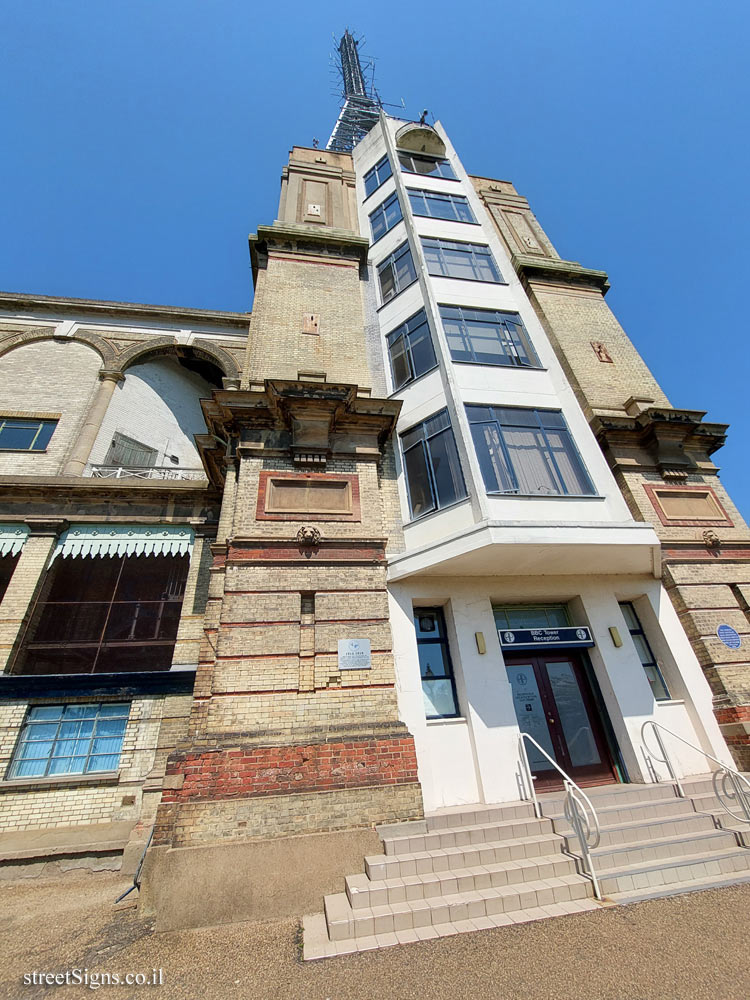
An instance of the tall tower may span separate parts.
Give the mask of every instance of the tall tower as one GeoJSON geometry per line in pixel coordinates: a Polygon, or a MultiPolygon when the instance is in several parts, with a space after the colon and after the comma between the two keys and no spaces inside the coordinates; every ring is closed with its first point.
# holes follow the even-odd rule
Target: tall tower
{"type": "Polygon", "coordinates": [[[377,121],[381,103],[372,89],[367,86],[359,57],[358,42],[347,29],[341,39],[337,50],[340,62],[339,71],[341,75],[343,103],[340,113],[327,145],[328,150],[340,152],[351,152],[356,144],[370,131],[377,121]]]}

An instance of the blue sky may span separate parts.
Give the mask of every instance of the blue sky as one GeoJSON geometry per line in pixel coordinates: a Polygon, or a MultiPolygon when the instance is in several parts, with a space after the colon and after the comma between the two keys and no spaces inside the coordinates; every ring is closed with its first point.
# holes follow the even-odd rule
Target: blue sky
{"type": "Polygon", "coordinates": [[[346,25],[366,38],[365,52],[377,59],[376,83],[384,101],[406,104],[405,117],[417,117],[424,107],[443,122],[469,172],[512,180],[531,205],[562,256],[608,271],[613,285],[607,300],[677,407],[708,410],[708,419],[732,424],[729,443],[716,457],[725,483],[746,517],[750,515],[750,473],[747,461],[749,366],[743,289],[748,271],[748,108],[750,100],[746,45],[750,16],[746,3],[633,0],[618,5],[589,0],[454,4],[300,2],[268,5],[236,0],[7,0],[0,15],[0,82],[4,149],[0,158],[0,286],[3,290],[238,310],[252,307],[246,234],[276,217],[280,170],[292,144],[325,143],[338,110],[328,58],[346,25]]]}

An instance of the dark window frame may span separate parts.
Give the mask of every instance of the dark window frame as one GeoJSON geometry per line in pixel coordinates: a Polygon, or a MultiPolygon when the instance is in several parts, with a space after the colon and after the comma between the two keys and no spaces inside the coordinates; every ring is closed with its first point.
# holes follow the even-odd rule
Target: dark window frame
{"type": "Polygon", "coordinates": [[[623,613],[630,634],[634,639],[634,644],[653,695],[656,701],[671,701],[672,697],[665,679],[662,673],[632,601],[620,601],[619,605],[623,613]],[[651,681],[646,668],[652,669],[664,691],[664,696],[657,696],[655,686],[651,681]],[[635,636],[640,637],[650,659],[644,661],[639,643],[635,642],[635,636]],[[625,608],[629,610],[636,623],[636,627],[631,627],[625,608]]]}
{"type": "Polygon", "coordinates": [[[453,304],[440,303],[439,311],[446,339],[457,336],[462,340],[463,351],[468,357],[457,356],[452,347],[448,344],[452,360],[457,364],[478,364],[490,366],[542,370],[542,366],[531,340],[519,314],[506,311],[480,308],[471,308],[453,304]],[[484,324],[488,332],[493,329],[497,331],[493,340],[504,350],[505,354],[487,354],[483,356],[477,351],[468,323],[484,324]],[[446,322],[459,325],[458,331],[450,331],[446,322]]]}
{"type": "Polygon", "coordinates": [[[444,668],[447,672],[441,675],[423,676],[421,670],[421,660],[418,655],[420,667],[420,678],[424,698],[424,684],[433,681],[450,680],[454,710],[450,713],[428,714],[425,710],[425,715],[428,720],[439,719],[461,718],[455,680],[455,674],[453,666],[444,612],[442,606],[433,607],[414,607],[413,613],[418,650],[422,647],[431,646],[439,646],[441,650],[441,661],[444,668]],[[422,628],[417,619],[434,616],[437,626],[437,637],[429,638],[421,634],[422,628]]]}
{"type": "Polygon", "coordinates": [[[394,191],[369,214],[369,218],[373,243],[377,242],[389,232],[400,222],[403,220],[403,213],[399,197],[397,191],[394,191]],[[389,224],[388,210],[395,204],[398,209],[398,218],[392,218],[389,224]],[[382,224],[384,228],[376,231],[376,216],[378,226],[382,224]]]}
{"type": "Polygon", "coordinates": [[[417,281],[417,274],[416,267],[409,242],[405,241],[376,266],[381,295],[382,304],[384,305],[417,281]],[[408,257],[408,265],[410,272],[406,280],[401,278],[397,265],[408,257]],[[387,294],[384,288],[383,283],[385,272],[390,269],[392,283],[392,288],[387,294]]]}
{"type": "Polygon", "coordinates": [[[447,408],[444,408],[400,434],[406,488],[410,511],[411,521],[416,520],[465,500],[468,496],[465,479],[453,429],[447,408]],[[457,493],[451,499],[441,503],[435,472],[434,442],[444,435],[450,435],[456,462],[455,468],[451,469],[452,479],[456,479],[457,493]],[[423,464],[427,474],[426,485],[430,493],[431,506],[427,509],[415,513],[412,495],[416,491],[409,478],[409,465],[407,455],[419,448],[421,451],[423,464]],[[414,436],[413,442],[407,445],[403,439],[414,436]],[[427,430],[430,424],[434,425],[433,430],[427,430]]]}
{"type": "Polygon", "coordinates": [[[415,154],[402,150],[398,150],[397,155],[401,171],[419,176],[437,177],[441,179],[448,180],[457,181],[458,179],[449,160],[445,157],[431,156],[427,154],[415,154]],[[416,159],[425,163],[432,163],[440,169],[433,171],[426,172],[414,168],[413,164],[416,159]],[[404,160],[411,161],[412,166],[406,166],[404,160]]]}
{"type": "Polygon", "coordinates": [[[131,707],[130,702],[98,702],[94,703],[62,703],[58,705],[29,705],[4,780],[37,780],[74,775],[98,775],[116,772],[119,768],[131,707]],[[94,754],[96,740],[119,739],[119,749],[103,753],[94,754]],[[56,770],[49,772],[55,761],[66,760],[72,761],[82,757],[83,763],[79,769],[56,770]],[[99,722],[108,723],[123,723],[120,734],[98,735],[99,722]],[[51,744],[48,753],[39,757],[22,756],[24,749],[35,745],[51,744]],[[18,774],[24,764],[45,760],[43,773],[31,774],[18,774]],[[114,765],[99,769],[89,766],[96,757],[112,757],[117,753],[117,760],[114,765]],[[43,727],[50,728],[56,724],[56,730],[53,736],[32,736],[43,727]],[[80,735],[80,726],[88,722],[93,723],[90,734],[80,735]],[[55,749],[60,748],[66,743],[73,745],[68,753],[55,755],[55,749]],[[78,723],[79,732],[63,734],[62,729],[66,726],[70,727],[78,723]],[[89,744],[85,754],[78,752],[84,742],[89,744]],[[51,714],[56,710],[60,710],[58,718],[54,718],[51,714]],[[111,710],[107,713],[101,713],[105,707],[111,710]]]}
{"type": "MultiPolygon", "coordinates": [[[[486,491],[490,495],[501,495],[559,497],[565,496],[582,497],[598,497],[596,489],[561,410],[543,408],[508,406],[487,406],[479,404],[466,404],[465,407],[486,491]],[[503,434],[503,428],[521,428],[535,431],[543,440],[545,449],[537,449],[537,453],[541,454],[551,479],[556,478],[563,491],[530,493],[520,490],[519,470],[514,467],[509,446],[503,434]],[[502,489],[490,489],[485,472],[485,455],[481,450],[474,427],[494,426],[504,467],[499,470],[508,479],[509,487],[502,489]],[[568,460],[572,466],[578,465],[576,473],[583,483],[587,482],[591,490],[584,493],[570,490],[555,455],[555,449],[548,436],[550,429],[563,437],[563,431],[566,440],[568,460]],[[502,411],[513,411],[534,415],[536,423],[503,423],[498,415],[502,411]],[[547,427],[541,414],[549,414],[559,418],[559,423],[553,423],[549,417],[547,427]],[[490,417],[479,417],[477,411],[490,412],[490,417]]],[[[492,474],[498,481],[498,474],[493,466],[492,474]]]]}
{"type": "Polygon", "coordinates": [[[421,240],[428,272],[432,277],[443,277],[461,280],[506,284],[499,269],[489,246],[466,241],[453,241],[442,238],[422,236],[421,240]],[[465,253],[475,275],[471,277],[464,274],[454,274],[450,273],[451,258],[445,256],[446,252],[465,253]],[[479,265],[483,259],[487,263],[494,276],[490,277],[478,273],[479,265]],[[433,270],[434,263],[427,254],[427,250],[438,251],[440,270],[433,270]]]}
{"type": "Polygon", "coordinates": [[[422,189],[406,188],[412,212],[415,216],[435,219],[443,221],[450,221],[473,225],[478,225],[467,196],[422,189]],[[451,205],[452,215],[436,214],[430,210],[430,202],[435,202],[451,205]],[[469,218],[462,218],[458,207],[464,209],[469,218]],[[420,206],[419,201],[424,205],[420,206]]]}
{"type": "Polygon", "coordinates": [[[397,391],[438,367],[430,325],[425,310],[421,309],[415,314],[386,335],[394,391],[397,391]],[[426,338],[429,344],[433,362],[422,370],[417,371],[417,365],[414,360],[413,342],[416,338],[416,334],[422,331],[426,327],[426,338]],[[406,361],[409,373],[408,377],[402,381],[398,380],[394,363],[395,354],[394,349],[398,349],[399,345],[403,344],[402,354],[406,361]]]}
{"type": "Polygon", "coordinates": [[[177,639],[190,563],[188,555],[151,555],[127,553],[121,555],[84,557],[58,556],[47,572],[10,672],[17,675],[86,675],[151,671],[164,672],[170,669],[177,639]],[[89,559],[96,562],[100,577],[86,564],[89,559]],[[144,564],[139,560],[147,560],[147,574],[144,583],[144,564]],[[77,592],[72,586],[78,578],[80,588],[77,592]],[[133,654],[138,662],[137,666],[130,665],[133,654]]]}
{"type": "Polygon", "coordinates": [[[377,191],[387,179],[394,175],[388,155],[386,154],[371,168],[364,174],[365,200],[377,191]],[[374,178],[376,182],[374,186],[370,186],[370,181],[374,178]],[[383,173],[382,167],[387,167],[387,173],[383,173]]]}
{"type": "Polygon", "coordinates": [[[30,453],[42,453],[46,451],[50,441],[59,422],[59,418],[13,417],[0,416],[0,451],[8,451],[30,453]],[[33,433],[28,447],[9,446],[2,443],[3,430],[28,430],[33,433]]]}

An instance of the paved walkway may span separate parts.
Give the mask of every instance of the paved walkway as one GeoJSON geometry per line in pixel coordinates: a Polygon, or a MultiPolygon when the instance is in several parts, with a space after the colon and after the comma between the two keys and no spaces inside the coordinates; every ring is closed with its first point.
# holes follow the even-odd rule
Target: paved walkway
{"type": "Polygon", "coordinates": [[[96,996],[124,1000],[152,997],[156,1000],[422,1000],[658,1000],[750,1000],[750,884],[619,907],[316,962],[301,962],[297,922],[291,920],[259,924],[239,924],[159,935],[137,917],[136,908],[114,910],[112,901],[128,882],[115,874],[74,873],[63,877],[31,879],[0,886],[0,996],[15,1000],[58,997],[67,1000],[96,996]],[[84,969],[114,973],[147,972],[161,966],[165,985],[154,988],[104,987],[94,991],[75,986],[57,987],[23,986],[23,973],[84,969]]]}

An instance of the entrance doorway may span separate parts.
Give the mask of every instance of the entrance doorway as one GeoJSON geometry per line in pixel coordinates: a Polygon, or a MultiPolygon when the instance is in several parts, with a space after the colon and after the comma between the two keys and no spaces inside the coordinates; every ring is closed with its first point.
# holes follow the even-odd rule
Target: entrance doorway
{"type": "MultiPolygon", "coordinates": [[[[617,781],[614,764],[591,688],[579,657],[574,652],[506,655],[505,660],[519,728],[533,738],[573,780],[583,786],[617,781]]],[[[526,748],[537,791],[559,787],[562,781],[558,773],[532,744],[527,743],[526,748]]]]}

